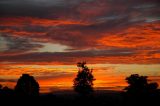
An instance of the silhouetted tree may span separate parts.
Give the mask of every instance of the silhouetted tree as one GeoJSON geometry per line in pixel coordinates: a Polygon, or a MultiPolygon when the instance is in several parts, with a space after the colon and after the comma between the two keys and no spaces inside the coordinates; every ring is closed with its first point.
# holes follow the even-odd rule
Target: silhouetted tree
{"type": "Polygon", "coordinates": [[[128,81],[126,82],[130,85],[124,89],[129,93],[138,94],[146,93],[147,92],[151,92],[155,90],[157,90],[158,86],[158,85],[156,82],[152,83],[148,83],[148,79],[147,78],[149,77],[145,76],[140,76],[137,74],[133,74],[125,79],[128,81]]]}
{"type": "Polygon", "coordinates": [[[83,95],[89,94],[89,93],[93,92],[93,81],[95,80],[93,74],[92,73],[92,69],[90,69],[87,67],[85,62],[81,62],[77,63],[77,65],[78,69],[79,67],[78,73],[75,79],[74,78],[74,82],[73,86],[75,91],[83,95]]]}
{"type": "Polygon", "coordinates": [[[137,74],[132,74],[132,75],[126,78],[126,80],[129,85],[124,89],[126,92],[127,99],[129,99],[133,101],[135,101],[135,100],[139,103],[149,103],[146,101],[150,100],[148,101],[154,101],[159,95],[158,84],[156,83],[149,83],[147,78],[149,77],[145,76],[140,76],[137,74]]]}
{"type": "Polygon", "coordinates": [[[129,86],[125,88],[126,92],[130,94],[135,94],[133,95],[140,94],[146,92],[148,83],[147,82],[147,76],[139,76],[138,74],[134,74],[126,78],[127,82],[129,85],[129,86]]]}
{"type": "Polygon", "coordinates": [[[15,91],[18,95],[25,96],[38,96],[39,94],[39,86],[38,82],[33,78],[35,77],[28,75],[30,74],[23,74],[18,80],[16,86],[15,87],[15,91]]]}

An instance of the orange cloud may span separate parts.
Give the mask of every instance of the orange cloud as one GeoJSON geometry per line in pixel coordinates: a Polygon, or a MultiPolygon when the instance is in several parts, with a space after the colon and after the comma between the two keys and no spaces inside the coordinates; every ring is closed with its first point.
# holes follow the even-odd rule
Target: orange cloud
{"type": "Polygon", "coordinates": [[[15,35],[24,36],[30,36],[34,35],[38,36],[41,35],[41,36],[46,34],[46,32],[32,32],[21,30],[23,31],[18,31],[11,29],[8,28],[4,29],[0,29],[0,32],[3,33],[7,33],[17,36],[15,35]]]}
{"type": "Polygon", "coordinates": [[[87,25],[90,23],[79,21],[72,20],[66,19],[68,20],[62,19],[56,19],[58,20],[54,19],[53,20],[51,19],[40,18],[26,17],[2,17],[0,18],[1,22],[0,20],[0,25],[5,26],[20,26],[31,25],[35,26],[33,25],[48,27],[46,26],[51,26],[66,25],[72,25],[76,24],[81,25],[87,25]]]}
{"type": "MultiPolygon", "coordinates": [[[[1,56],[0,61],[3,62],[14,62],[18,64],[72,64],[78,61],[85,60],[92,63],[126,63],[130,64],[132,63],[143,64],[147,64],[160,63],[160,41],[157,39],[160,39],[159,32],[160,26],[160,21],[154,21],[156,22],[144,23],[138,24],[122,28],[121,31],[117,30],[113,31],[115,29],[110,29],[110,31],[104,31],[99,29],[95,29],[99,27],[97,26],[87,25],[88,23],[75,22],[75,24],[82,24],[88,26],[79,26],[74,27],[74,25],[69,27],[59,27],[61,28],[51,30],[47,29],[44,31],[29,31],[25,30],[25,28],[19,31],[13,29],[7,28],[8,29],[2,28],[0,31],[6,33],[12,34],[8,38],[12,37],[16,36],[17,37],[25,36],[25,39],[20,38],[19,41],[15,39],[9,39],[12,43],[11,47],[20,47],[21,53],[20,55],[19,51],[14,53],[15,48],[10,54],[10,50],[0,53],[1,56]],[[36,41],[37,43],[41,42],[58,43],[73,48],[67,52],[63,52],[53,53],[52,52],[44,53],[34,52],[38,49],[35,47],[41,48],[44,46],[40,45],[36,45],[31,43],[36,41]],[[23,42],[27,40],[24,40],[29,38],[29,41],[20,46],[19,45],[23,42]],[[26,51],[22,53],[23,49],[26,51]],[[29,53],[25,52],[27,51],[28,49],[29,53]],[[32,47],[35,45],[34,49],[32,47]],[[20,42],[21,43],[16,43],[16,42],[20,42]]],[[[47,23],[53,24],[56,21],[61,25],[62,24],[59,20],[52,20],[53,22],[44,21],[40,19],[35,18],[26,18],[22,21],[18,19],[20,22],[14,23],[20,25],[27,20],[31,20],[31,24],[37,24],[41,25],[47,23]],[[35,19],[35,23],[33,20],[35,19]]],[[[7,24],[7,21],[5,22],[2,21],[2,23],[7,24]]],[[[63,23],[69,23],[67,21],[63,23]]],[[[5,38],[5,35],[2,36],[5,38]]],[[[105,27],[107,26],[102,26],[105,27]]]]}
{"type": "Polygon", "coordinates": [[[160,41],[157,39],[160,39],[160,30],[159,32],[160,26],[160,22],[156,22],[152,23],[147,23],[140,25],[136,25],[125,29],[120,31],[120,32],[105,34],[103,38],[99,39],[98,42],[99,43],[106,46],[118,47],[125,48],[139,48],[139,47],[143,49],[144,48],[148,47],[153,48],[159,48],[160,46],[160,41]]]}

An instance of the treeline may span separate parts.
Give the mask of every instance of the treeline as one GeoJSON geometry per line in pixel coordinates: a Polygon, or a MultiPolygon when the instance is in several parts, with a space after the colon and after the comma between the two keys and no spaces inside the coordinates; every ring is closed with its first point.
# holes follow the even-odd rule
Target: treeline
{"type": "Polygon", "coordinates": [[[30,74],[22,74],[22,75],[18,80],[16,85],[14,89],[11,89],[6,86],[4,88],[1,84],[0,87],[0,97],[16,96],[39,96],[39,87],[40,89],[38,82],[33,78],[35,77],[28,75],[30,74]]]}
{"type": "MultiPolygon", "coordinates": [[[[124,102],[127,105],[137,105],[137,103],[143,105],[146,103],[152,103],[150,104],[158,103],[160,98],[160,89],[158,89],[159,84],[155,82],[150,84],[147,76],[141,76],[137,74],[133,74],[131,75],[125,79],[127,81],[128,85],[128,86],[123,89],[122,95],[124,102]],[[130,104],[131,103],[133,104],[130,104]]],[[[0,97],[11,97],[15,96],[20,97],[39,97],[39,90],[40,88],[38,82],[33,78],[35,77],[28,75],[30,74],[22,74],[22,75],[18,80],[16,85],[14,89],[11,89],[7,87],[2,87],[4,86],[0,85],[0,97]]],[[[81,96],[83,98],[89,97],[88,95],[93,93],[94,92],[94,88],[93,87],[94,83],[93,83],[95,79],[92,73],[92,69],[90,69],[87,67],[85,62],[79,62],[78,64],[77,62],[78,72],[76,78],[74,78],[73,83],[73,87],[75,92],[78,92],[81,96]]]]}

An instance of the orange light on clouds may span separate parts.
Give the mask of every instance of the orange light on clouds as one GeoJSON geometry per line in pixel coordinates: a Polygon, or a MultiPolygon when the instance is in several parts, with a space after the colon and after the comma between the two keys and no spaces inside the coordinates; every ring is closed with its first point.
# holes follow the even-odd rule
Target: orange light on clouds
{"type": "Polygon", "coordinates": [[[98,40],[98,42],[104,45],[109,46],[120,47],[125,48],[123,47],[128,48],[135,48],[142,47],[159,48],[160,46],[160,41],[157,39],[160,39],[160,31],[158,29],[160,28],[160,22],[156,22],[154,23],[144,23],[146,24],[132,26],[121,31],[115,34],[114,33],[110,34],[111,33],[106,34],[105,37],[102,38],[98,40]],[[157,30],[155,30],[156,28],[157,30]]]}
{"type": "Polygon", "coordinates": [[[1,20],[0,23],[1,25],[6,26],[20,26],[29,25],[27,24],[32,25],[37,25],[46,27],[49,26],[65,25],[78,24],[83,25],[87,25],[90,23],[86,22],[86,23],[84,22],[72,20],[59,19],[55,20],[49,19],[38,18],[26,17],[3,17],[1,18],[0,19],[1,20]]]}

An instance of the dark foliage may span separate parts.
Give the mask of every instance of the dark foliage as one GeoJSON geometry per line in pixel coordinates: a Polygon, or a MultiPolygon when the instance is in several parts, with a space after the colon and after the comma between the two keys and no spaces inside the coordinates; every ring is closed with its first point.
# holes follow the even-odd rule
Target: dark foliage
{"type": "Polygon", "coordinates": [[[4,86],[0,85],[0,97],[10,97],[14,95],[14,90],[11,89],[6,86],[2,87],[4,86]]]}
{"type": "Polygon", "coordinates": [[[18,80],[16,86],[15,87],[15,91],[17,95],[22,96],[38,96],[39,94],[39,86],[38,82],[33,78],[35,77],[28,75],[30,74],[23,74],[18,80]]]}
{"type": "Polygon", "coordinates": [[[101,90],[95,92],[88,96],[85,95],[93,92],[93,84],[94,78],[92,74],[92,70],[88,69],[88,68],[83,61],[83,63],[79,63],[76,65],[80,68],[79,69],[77,76],[74,81],[74,85],[75,91],[85,96],[80,96],[76,93],[71,91],[63,91],[63,93],[52,93],[39,95],[39,86],[35,79],[31,76],[27,74],[23,74],[18,81],[14,91],[13,90],[5,86],[0,85],[0,100],[1,104],[5,104],[7,106],[13,105],[18,106],[22,106],[39,105],[43,106],[52,105],[59,106],[63,105],[72,106],[81,106],[85,104],[86,105],[107,106],[145,106],[143,105],[150,106],[159,106],[160,104],[159,100],[160,98],[160,92],[158,88],[158,84],[156,83],[149,83],[147,76],[139,76],[138,74],[134,74],[126,78],[126,82],[127,81],[129,85],[125,88],[125,92],[101,90]]]}
{"type": "Polygon", "coordinates": [[[93,75],[92,72],[92,68],[91,70],[87,67],[85,62],[81,62],[77,63],[77,66],[79,69],[78,73],[75,79],[74,78],[74,82],[73,86],[75,91],[83,95],[89,94],[89,93],[93,92],[93,81],[95,80],[93,75]]]}
{"type": "Polygon", "coordinates": [[[158,85],[157,83],[149,83],[147,78],[149,77],[145,76],[140,76],[137,74],[132,74],[132,75],[126,78],[126,80],[129,85],[123,90],[125,90],[125,94],[127,95],[125,95],[127,100],[125,100],[131,103],[134,101],[135,102],[132,104],[136,105],[138,104],[133,104],[136,103],[141,103],[145,104],[146,102],[146,104],[150,103],[154,104],[152,103],[157,103],[157,99],[160,97],[159,93],[160,94],[159,92],[158,85]]]}

